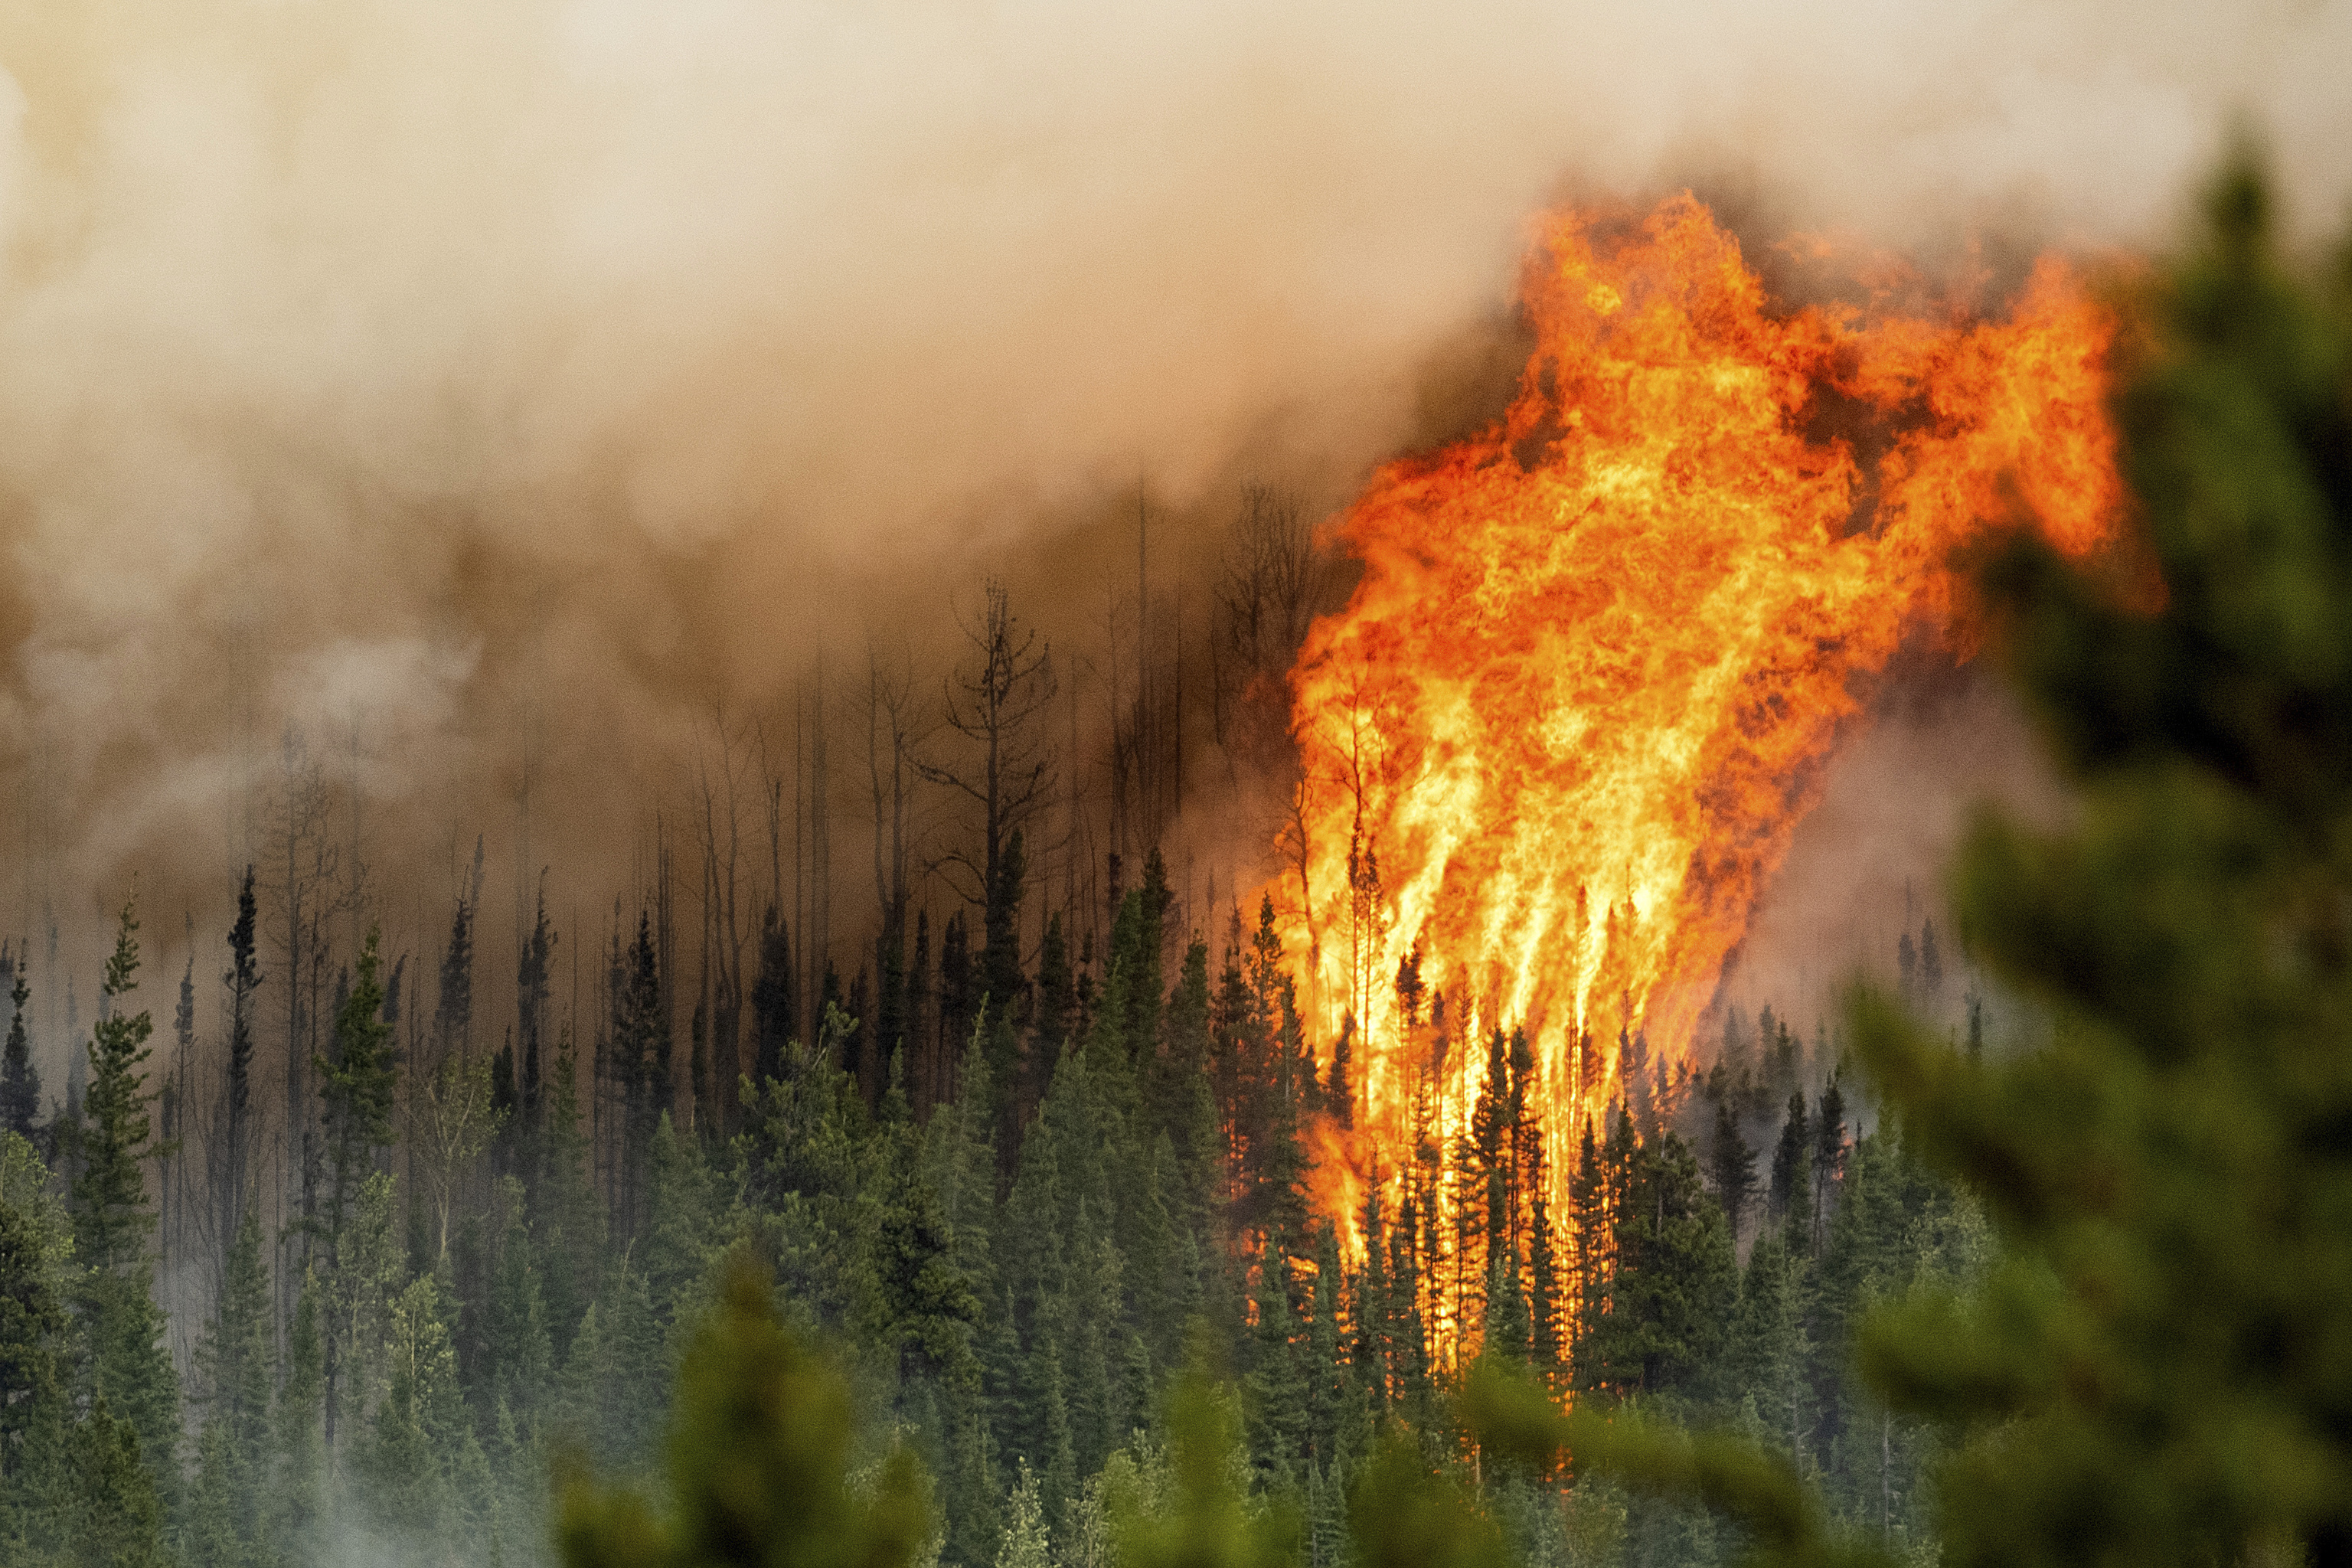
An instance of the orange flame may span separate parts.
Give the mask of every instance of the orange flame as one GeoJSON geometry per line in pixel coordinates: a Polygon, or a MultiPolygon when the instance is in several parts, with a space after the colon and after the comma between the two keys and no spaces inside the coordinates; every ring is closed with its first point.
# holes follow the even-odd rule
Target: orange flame
{"type": "Polygon", "coordinates": [[[1528,1030],[1557,1194],[1575,1127],[1610,1098],[1621,1029],[1679,1058],[1818,784],[1837,731],[1913,627],[1950,628],[1956,584],[1948,558],[1991,519],[2028,514],[2060,549],[2082,554],[2115,534],[2121,496],[2102,397],[2112,322],[2060,263],[2042,262],[2005,322],[1865,317],[1842,307],[1775,313],[1733,239],[1687,195],[1633,225],[1548,218],[1522,283],[1537,345],[1502,423],[1434,454],[1387,465],[1334,528],[1367,570],[1347,609],[1317,624],[1292,679],[1304,771],[1285,887],[1314,1024],[1327,1043],[1353,1017],[1359,1151],[1324,1148],[1320,1202],[1356,1201],[1367,1165],[1393,1173],[1409,1153],[1416,1086],[1430,1091],[1441,1148],[1465,1131],[1484,1074],[1483,1032],[1499,1024],[1528,1030]],[[1439,1064],[1400,1007],[1399,968],[1415,952],[1428,992],[1444,991],[1454,1047],[1439,1064]]]}

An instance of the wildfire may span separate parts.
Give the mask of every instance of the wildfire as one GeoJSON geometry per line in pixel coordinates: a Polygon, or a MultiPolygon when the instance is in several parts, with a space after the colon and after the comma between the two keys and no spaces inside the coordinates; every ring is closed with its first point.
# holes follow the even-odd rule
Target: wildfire
{"type": "Polygon", "coordinates": [[[1316,625],[1293,679],[1294,724],[1305,766],[1285,886],[1314,1024],[1328,1043],[1352,1019],[1356,1139],[1323,1151],[1318,1198],[1333,1210],[1409,1160],[1413,1139],[1460,1134],[1485,1076],[1485,1030],[1527,1029],[1557,1194],[1581,1119],[1612,1097],[1620,1031],[1680,1058],[1767,881],[1781,861],[1836,736],[1908,633],[1952,624],[1951,551],[1993,520],[2025,515],[2067,552],[2089,552],[2114,531],[2121,495],[2102,399],[2111,322],[2062,264],[2044,260],[2005,321],[1934,320],[1824,307],[1777,313],[1733,239],[1687,195],[1633,224],[1568,215],[1547,219],[1522,280],[1537,344],[1502,423],[1434,454],[1389,464],[1334,527],[1367,570],[1346,610],[1316,625]],[[1445,998],[1447,1048],[1399,973],[1417,967],[1422,996],[1445,998]]]}

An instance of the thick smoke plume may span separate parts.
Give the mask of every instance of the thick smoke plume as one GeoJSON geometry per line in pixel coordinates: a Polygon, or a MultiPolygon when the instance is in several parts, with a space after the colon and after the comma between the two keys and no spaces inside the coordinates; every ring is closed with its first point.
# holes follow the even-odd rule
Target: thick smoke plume
{"type": "Polygon", "coordinates": [[[1278,476],[1328,509],[1382,455],[1444,432],[1477,343],[1501,322],[1528,214],[1565,193],[1700,183],[1778,230],[1837,228],[1937,257],[1988,232],[2098,247],[2155,238],[2239,108],[2257,112],[2300,217],[2332,225],[2352,157],[2352,12],[2313,5],[1402,5],[754,4],[751,0],[129,0],[118,5],[15,5],[0,15],[0,749],[22,825],[23,928],[51,900],[71,930],[145,867],[151,900],[215,908],[254,845],[286,723],[367,801],[364,832],[467,851],[532,800],[533,859],[628,877],[645,817],[715,710],[774,713],[824,647],[853,665],[872,633],[944,649],[986,572],[1004,575],[1065,641],[1083,636],[1120,553],[1099,535],[1143,486],[1178,522],[1167,560],[1201,563],[1244,476],[1278,476]]]}

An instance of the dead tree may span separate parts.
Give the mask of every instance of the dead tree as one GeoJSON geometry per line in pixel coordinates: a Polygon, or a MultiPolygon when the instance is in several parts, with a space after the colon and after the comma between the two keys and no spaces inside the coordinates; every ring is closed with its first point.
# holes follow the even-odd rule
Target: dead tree
{"type": "Polygon", "coordinates": [[[1251,485],[1243,490],[1241,508],[1223,547],[1214,603],[1211,642],[1213,722],[1215,739],[1227,754],[1229,769],[1263,764],[1279,752],[1290,717],[1283,679],[1297,659],[1315,616],[1330,607],[1339,582],[1331,561],[1317,549],[1298,498],[1271,486],[1251,485]]]}
{"type": "Polygon", "coordinates": [[[1018,623],[1003,584],[990,581],[978,619],[961,622],[975,662],[944,679],[945,723],[966,742],[967,756],[957,763],[918,763],[921,776],[957,794],[977,816],[977,849],[969,837],[930,863],[965,900],[983,908],[982,987],[992,1027],[990,1050],[1008,1126],[1002,1148],[1011,1148],[1009,1117],[1017,1036],[1014,1026],[1024,974],[1019,947],[1019,916],[1025,874],[1024,830],[1054,800],[1055,755],[1045,738],[1048,710],[1056,690],[1049,648],[1018,623]]]}
{"type": "Polygon", "coordinates": [[[704,974],[700,1002],[707,1016],[712,1105],[698,1109],[710,1117],[712,1136],[724,1140],[731,1131],[740,1073],[740,1020],[744,998],[743,959],[748,922],[740,907],[740,885],[743,853],[742,795],[751,773],[751,733],[740,727],[730,730],[723,710],[713,714],[712,736],[716,742],[717,773],[714,778],[711,746],[698,747],[698,828],[704,862],[702,957],[704,974]]]}
{"type": "Polygon", "coordinates": [[[323,1054],[320,1024],[325,1013],[333,923],[358,906],[363,888],[362,868],[346,858],[331,832],[332,798],[323,770],[299,731],[289,727],[281,737],[278,786],[270,805],[272,934],[280,955],[285,1028],[284,1108],[278,1281],[281,1314],[289,1314],[309,1253],[310,1223],[315,1214],[320,1152],[314,1118],[310,1114],[311,1059],[323,1054]]]}
{"type": "Polygon", "coordinates": [[[865,1086],[869,1094],[877,1089],[892,1052],[901,1047],[909,1034],[908,915],[912,894],[909,874],[914,791],[921,779],[915,759],[937,725],[917,695],[910,662],[903,658],[889,668],[877,648],[868,647],[868,678],[862,705],[867,741],[867,769],[873,819],[873,864],[880,927],[876,947],[877,1015],[866,1029],[876,1049],[868,1055],[877,1078],[865,1086]]]}

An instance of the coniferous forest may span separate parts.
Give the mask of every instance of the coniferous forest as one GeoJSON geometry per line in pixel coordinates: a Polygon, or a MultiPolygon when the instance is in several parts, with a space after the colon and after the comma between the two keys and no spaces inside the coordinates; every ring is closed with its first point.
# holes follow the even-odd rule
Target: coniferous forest
{"type": "MultiPolygon", "coordinates": [[[[1120,858],[1055,844],[1050,667],[998,592],[942,689],[942,720],[971,749],[909,744],[907,696],[874,688],[875,908],[819,908],[778,868],[782,784],[764,783],[765,837],[713,803],[599,926],[562,930],[539,899],[509,976],[482,963],[480,851],[429,950],[391,952],[363,882],[333,864],[319,773],[289,763],[268,861],[236,878],[233,921],[159,976],[152,910],[129,892],[63,1084],[35,1069],[44,965],[15,945],[0,1100],[0,1552],[10,1563],[761,1563],[1086,1568],[1261,1563],[1696,1564],[1736,1561],[2346,1561],[2352,1543],[2346,1399],[2343,850],[2352,592],[2352,325],[2341,276],[2313,284],[2271,252],[2260,178],[2233,167],[2189,252],[2144,289],[2150,338],[2116,408],[2163,594],[2128,593],[2021,541],[1980,566],[2008,667],[2084,804],[2056,829],[1981,826],[1955,882],[1969,955],[1932,921],[1899,933],[1898,985],[1818,1020],[1722,1009],[1719,1038],[1671,1065],[1633,1035],[1616,1043],[1620,1095],[1553,1182],[1523,1037],[1457,1037],[1410,969],[1394,979],[1432,1058],[1478,1052],[1485,1087],[1458,1139],[1420,1141],[1394,1214],[1318,1195],[1314,1132],[1356,1113],[1349,1056],[1308,1039],[1270,900],[1181,899],[1147,831],[1120,858]],[[971,807],[940,857],[953,907],[917,907],[903,814],[918,788],[971,807]],[[2031,1001],[1993,1014],[1978,985],[2031,1001]]],[[[1270,631],[1225,595],[1218,646],[1238,664],[1279,669],[1304,621],[1270,631]]],[[[1139,681],[1121,793],[1152,787],[1148,682],[1139,681]]]]}

